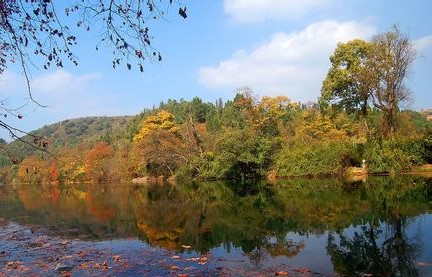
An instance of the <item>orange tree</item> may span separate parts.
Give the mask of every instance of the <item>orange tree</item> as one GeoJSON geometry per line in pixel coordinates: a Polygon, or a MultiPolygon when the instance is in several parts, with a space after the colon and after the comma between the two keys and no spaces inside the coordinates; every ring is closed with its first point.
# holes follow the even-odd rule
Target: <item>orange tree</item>
{"type": "Polygon", "coordinates": [[[114,157],[114,151],[109,145],[104,142],[98,142],[92,149],[88,151],[85,157],[84,168],[87,178],[92,181],[106,181],[109,177],[109,164],[110,158],[114,157]]]}

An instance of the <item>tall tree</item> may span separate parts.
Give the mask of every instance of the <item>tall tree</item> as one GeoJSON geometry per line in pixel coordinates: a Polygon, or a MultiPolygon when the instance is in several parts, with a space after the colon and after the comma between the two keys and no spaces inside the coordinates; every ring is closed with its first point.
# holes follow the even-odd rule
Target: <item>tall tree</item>
{"type": "Polygon", "coordinates": [[[377,108],[383,112],[385,129],[386,134],[391,136],[395,133],[396,117],[400,103],[409,98],[409,91],[404,83],[410,68],[416,58],[416,53],[410,40],[395,26],[390,31],[375,36],[370,43],[362,40],[355,40],[345,43],[339,44],[330,59],[332,65],[323,84],[320,100],[321,107],[332,105],[338,106],[349,112],[360,110],[365,118],[368,106],[370,101],[377,108]]]}
{"type": "Polygon", "coordinates": [[[372,44],[363,40],[356,39],[345,43],[339,43],[333,55],[330,57],[331,65],[326,78],[323,82],[321,92],[321,96],[319,100],[321,106],[327,106],[331,104],[335,105],[350,113],[360,111],[364,118],[367,114],[368,100],[372,92],[374,83],[374,77],[368,66],[368,59],[372,50],[372,44]]]}
{"type": "Polygon", "coordinates": [[[400,103],[408,99],[410,95],[410,91],[405,85],[405,81],[409,73],[410,68],[415,60],[417,55],[412,43],[407,36],[402,33],[395,25],[391,30],[383,34],[379,34],[372,39],[373,49],[369,62],[374,74],[378,77],[372,96],[372,101],[374,105],[384,113],[384,121],[387,134],[394,135],[396,123],[396,118],[400,103]]]}

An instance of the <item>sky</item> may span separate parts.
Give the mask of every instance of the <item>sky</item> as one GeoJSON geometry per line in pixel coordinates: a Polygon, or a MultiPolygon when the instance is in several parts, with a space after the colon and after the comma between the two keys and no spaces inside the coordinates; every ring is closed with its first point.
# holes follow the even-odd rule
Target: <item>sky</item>
{"type": "MultiPolygon", "coordinates": [[[[357,38],[368,40],[375,34],[386,32],[395,24],[410,37],[419,55],[406,82],[412,93],[412,99],[403,107],[416,110],[432,108],[432,26],[432,1],[425,0],[256,0],[180,0],[187,8],[187,20],[178,16],[176,8],[170,9],[164,19],[152,23],[150,28],[154,38],[153,46],[164,55],[161,62],[150,62],[145,65],[144,73],[124,68],[113,69],[111,65],[112,59],[107,49],[95,51],[96,33],[78,34],[78,45],[74,49],[79,61],[79,67],[65,61],[63,69],[42,69],[36,66],[31,68],[31,82],[33,97],[48,108],[42,108],[28,101],[26,84],[19,67],[13,64],[0,78],[0,96],[2,101],[11,107],[17,107],[29,103],[20,110],[23,119],[8,118],[6,122],[27,132],[65,119],[92,116],[134,115],[146,108],[151,108],[168,99],[192,99],[195,95],[207,102],[215,102],[217,98],[231,99],[239,88],[250,87],[258,97],[284,95],[297,102],[317,101],[322,83],[330,66],[329,59],[338,42],[345,42],[357,38]]],[[[0,129],[0,137],[10,141],[8,132],[0,129]]]]}

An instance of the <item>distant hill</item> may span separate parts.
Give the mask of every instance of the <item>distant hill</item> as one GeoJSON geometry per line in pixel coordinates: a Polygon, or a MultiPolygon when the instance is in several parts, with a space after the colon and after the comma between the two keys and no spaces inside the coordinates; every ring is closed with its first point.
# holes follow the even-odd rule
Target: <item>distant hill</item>
{"type": "Polygon", "coordinates": [[[129,121],[134,117],[131,116],[121,116],[117,117],[88,117],[66,120],[45,126],[30,133],[36,136],[45,138],[52,146],[66,146],[84,142],[91,142],[102,139],[109,140],[121,136],[125,136],[126,134],[129,121]]]}
{"type": "MultiPolygon", "coordinates": [[[[127,132],[134,116],[125,116],[107,117],[86,117],[66,120],[49,125],[44,126],[41,128],[30,132],[31,135],[42,138],[48,145],[50,151],[60,147],[74,146],[79,143],[92,143],[101,140],[109,142],[129,137],[127,132]]],[[[18,140],[17,140],[1,147],[6,147],[1,155],[7,156],[7,152],[12,153],[14,158],[21,160],[26,156],[34,152],[34,148],[18,140]]],[[[24,135],[23,139],[32,143],[33,138],[24,135]]],[[[0,166],[4,159],[0,158],[0,166]]]]}

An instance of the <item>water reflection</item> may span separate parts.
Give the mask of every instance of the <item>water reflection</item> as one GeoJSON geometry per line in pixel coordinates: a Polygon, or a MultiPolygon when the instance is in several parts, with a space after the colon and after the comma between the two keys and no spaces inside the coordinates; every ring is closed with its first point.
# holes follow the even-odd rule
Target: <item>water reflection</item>
{"type": "Polygon", "coordinates": [[[331,232],[328,237],[327,252],[330,256],[335,269],[338,273],[351,276],[362,276],[366,275],[373,276],[420,276],[416,265],[416,261],[422,249],[422,243],[417,236],[412,237],[408,237],[405,231],[406,224],[402,219],[398,219],[394,224],[385,226],[373,226],[369,224],[362,226],[352,234],[345,231],[335,233],[331,232]]]}
{"type": "Polygon", "coordinates": [[[422,250],[421,234],[406,233],[414,216],[431,213],[431,180],[411,177],[387,178],[370,178],[367,182],[348,182],[341,180],[281,180],[270,184],[266,182],[194,182],[160,185],[76,185],[72,186],[44,185],[32,185],[0,186],[0,217],[8,218],[23,223],[39,224],[47,226],[58,234],[66,237],[96,240],[118,238],[137,237],[152,246],[183,252],[195,251],[205,253],[221,246],[229,253],[232,247],[239,248],[255,267],[278,256],[289,260],[305,251],[308,238],[319,234],[328,243],[321,253],[329,256],[336,272],[347,275],[374,274],[380,276],[418,276],[417,262],[422,250]]]}
{"type": "Polygon", "coordinates": [[[422,230],[417,229],[408,236],[406,229],[410,225],[411,217],[423,211],[429,211],[429,207],[431,187],[425,181],[424,186],[417,184],[418,180],[411,180],[407,183],[397,182],[393,179],[381,179],[381,182],[365,185],[365,193],[371,205],[372,214],[365,223],[356,228],[348,228],[329,233],[326,250],[330,256],[336,272],[346,275],[363,276],[367,274],[374,276],[419,276],[417,261],[424,245],[421,239],[422,230]]]}

